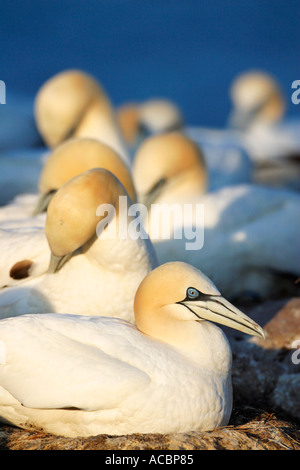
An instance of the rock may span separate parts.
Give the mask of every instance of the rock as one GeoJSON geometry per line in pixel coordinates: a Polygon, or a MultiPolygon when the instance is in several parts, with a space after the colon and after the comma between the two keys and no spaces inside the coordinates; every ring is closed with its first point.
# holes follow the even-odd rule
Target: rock
{"type": "Polygon", "coordinates": [[[284,374],[280,376],[274,389],[272,395],[272,400],[275,406],[279,407],[281,409],[292,416],[300,420],[300,373],[296,374],[284,374]]]}
{"type": "MultiPolygon", "coordinates": [[[[255,338],[254,342],[266,349],[285,349],[283,348],[292,349],[292,343],[296,340],[300,340],[300,298],[292,298],[286,302],[280,310],[270,319],[264,325],[264,329],[266,333],[266,337],[265,341],[260,338],[255,338]]],[[[259,312],[253,312],[252,318],[256,321],[260,321],[260,316],[259,312]]]]}
{"type": "Polygon", "coordinates": [[[280,376],[288,371],[288,366],[274,359],[273,353],[269,355],[251,343],[245,344],[239,343],[232,346],[233,352],[233,358],[232,377],[234,397],[238,402],[249,403],[253,404],[258,402],[261,406],[268,403],[269,397],[276,385],[277,381],[280,376]]]}
{"type": "Polygon", "coordinates": [[[266,409],[274,411],[278,408],[294,419],[300,419],[300,352],[296,351],[297,345],[300,346],[300,298],[294,298],[283,302],[269,302],[247,313],[251,317],[263,326],[266,333],[266,339],[255,337],[247,337],[246,335],[228,334],[233,353],[233,366],[232,377],[235,400],[239,403],[258,403],[266,409]]]}

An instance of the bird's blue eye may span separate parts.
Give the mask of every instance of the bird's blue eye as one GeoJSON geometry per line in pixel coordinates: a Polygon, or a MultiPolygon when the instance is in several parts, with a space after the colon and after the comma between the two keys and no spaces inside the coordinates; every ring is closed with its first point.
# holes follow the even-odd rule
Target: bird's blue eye
{"type": "Polygon", "coordinates": [[[199,291],[197,289],[193,288],[191,288],[191,287],[187,289],[187,296],[192,299],[194,299],[198,297],[199,295],[199,291]]]}

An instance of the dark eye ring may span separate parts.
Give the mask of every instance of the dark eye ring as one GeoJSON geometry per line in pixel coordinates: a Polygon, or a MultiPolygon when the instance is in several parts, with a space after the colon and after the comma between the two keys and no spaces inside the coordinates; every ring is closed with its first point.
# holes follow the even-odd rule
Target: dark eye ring
{"type": "Polygon", "coordinates": [[[196,289],[191,287],[187,289],[187,296],[192,299],[194,299],[198,297],[199,295],[199,291],[196,289]]]}

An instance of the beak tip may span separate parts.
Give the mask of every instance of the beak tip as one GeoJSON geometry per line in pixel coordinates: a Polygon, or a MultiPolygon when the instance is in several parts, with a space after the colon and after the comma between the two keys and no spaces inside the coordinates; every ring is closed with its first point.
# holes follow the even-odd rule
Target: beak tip
{"type": "MultiPolygon", "coordinates": [[[[250,336],[257,336],[265,339],[266,335],[262,327],[249,317],[237,308],[235,307],[221,295],[213,295],[208,297],[206,306],[202,311],[203,303],[202,299],[198,305],[194,300],[192,310],[198,318],[216,323],[218,323],[242,332],[250,336]],[[194,311],[195,306],[201,309],[198,313],[194,311]]],[[[190,311],[192,306],[189,302],[190,311]]]]}
{"type": "Polygon", "coordinates": [[[254,322],[254,323],[252,326],[251,331],[248,331],[247,333],[248,335],[260,338],[264,340],[266,339],[266,333],[264,329],[258,324],[254,322]]]}
{"type": "Polygon", "coordinates": [[[259,327],[258,332],[258,336],[265,340],[266,338],[266,333],[263,328],[259,327]]]}

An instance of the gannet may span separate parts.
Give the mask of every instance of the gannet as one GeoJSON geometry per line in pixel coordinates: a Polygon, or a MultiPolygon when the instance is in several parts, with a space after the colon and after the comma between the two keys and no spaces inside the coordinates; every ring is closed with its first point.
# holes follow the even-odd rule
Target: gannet
{"type": "Polygon", "coordinates": [[[250,156],[257,166],[256,180],[260,182],[266,182],[270,184],[295,186],[299,187],[295,180],[299,179],[299,166],[293,160],[294,156],[298,158],[300,147],[300,120],[293,121],[286,118],[286,100],[279,84],[271,75],[260,71],[251,71],[240,74],[233,82],[230,89],[230,96],[232,104],[232,109],[229,121],[230,125],[237,130],[239,138],[247,150],[250,156]]]}
{"type": "Polygon", "coordinates": [[[230,96],[232,103],[232,113],[230,117],[230,124],[239,128],[247,128],[253,124],[258,122],[265,123],[274,123],[280,120],[284,115],[286,107],[284,97],[276,80],[268,74],[260,71],[253,71],[249,72],[244,72],[234,79],[230,88],[230,96]]]}
{"type": "MultiPolygon", "coordinates": [[[[139,200],[148,204],[145,227],[150,236],[160,264],[170,261],[185,261],[205,271],[224,293],[230,299],[247,295],[264,298],[278,293],[287,274],[299,278],[300,270],[300,226],[299,217],[300,195],[292,191],[250,184],[234,185],[206,193],[195,186],[194,172],[182,174],[185,184],[180,191],[175,188],[180,179],[180,175],[173,181],[167,175],[175,169],[174,164],[169,156],[170,148],[165,153],[165,146],[161,145],[162,141],[169,136],[153,136],[141,146],[136,154],[137,162],[133,162],[133,175],[139,200]],[[165,230],[168,223],[170,228],[169,232],[165,230]],[[164,211],[165,207],[170,208],[169,212],[164,211]],[[143,152],[148,146],[149,152],[143,152]]],[[[186,161],[186,153],[182,151],[181,156],[184,165],[186,161]]],[[[290,279],[290,290],[294,291],[293,283],[290,279]]]]}
{"type": "Polygon", "coordinates": [[[25,266],[14,266],[13,277],[19,281],[17,267],[21,269],[21,285],[0,289],[0,318],[30,313],[53,311],[58,312],[67,311],[75,314],[100,315],[102,310],[107,315],[119,315],[132,320],[132,305],[135,292],[140,281],[156,264],[155,254],[149,238],[145,236],[136,239],[124,232],[136,218],[130,215],[127,206],[120,205],[120,200],[130,207],[131,201],[124,187],[112,173],[104,169],[91,169],[68,181],[55,193],[48,206],[46,219],[45,232],[48,244],[48,272],[33,278],[31,270],[35,268],[28,261],[35,261],[29,258],[25,266]],[[118,296],[114,299],[117,288],[118,296]]]}
{"type": "MultiPolygon", "coordinates": [[[[67,437],[89,436],[101,434],[118,435],[137,433],[164,433],[199,431],[209,431],[228,424],[232,409],[232,395],[231,372],[232,357],[229,343],[224,333],[215,323],[219,323],[252,335],[265,337],[261,327],[222,297],[219,291],[203,273],[184,263],[175,262],[159,266],[148,274],[140,284],[135,295],[134,306],[136,326],[118,318],[78,316],[51,313],[21,316],[0,321],[0,421],[30,430],[40,430],[67,437]]],[[[120,286],[116,283],[113,300],[117,301],[120,286]]]]}
{"type": "Polygon", "coordinates": [[[0,287],[20,284],[24,278],[38,276],[47,271],[50,257],[50,252],[45,233],[46,210],[50,200],[58,189],[67,181],[89,169],[98,168],[104,168],[114,174],[126,189],[132,202],[136,202],[136,194],[131,175],[130,169],[117,153],[105,144],[94,139],[82,138],[72,138],[56,147],[51,153],[44,165],[40,175],[39,188],[39,194],[33,195],[20,196],[10,204],[0,208],[0,256],[2,267],[0,274],[0,287]],[[25,265],[28,269],[24,270],[25,265]]]}
{"type": "Polygon", "coordinates": [[[300,145],[300,122],[296,119],[287,118],[284,113],[286,105],[284,97],[277,82],[266,73],[258,72],[243,73],[233,81],[230,89],[231,109],[228,121],[223,128],[211,128],[200,126],[186,126],[183,132],[201,146],[207,164],[211,190],[215,190],[227,185],[257,183],[277,187],[294,189],[299,190],[300,172],[298,160],[300,145]]]}
{"type": "Polygon", "coordinates": [[[120,128],[127,143],[130,147],[137,147],[144,139],[150,135],[178,130],[182,130],[184,125],[184,120],[182,112],[174,102],[165,98],[150,98],[141,102],[131,102],[125,103],[117,108],[117,117],[120,128]]]}
{"type": "Polygon", "coordinates": [[[201,149],[194,141],[180,132],[170,132],[149,137],[143,142],[136,152],[132,165],[132,172],[134,184],[138,195],[138,200],[150,209],[152,202],[160,203],[162,201],[170,203],[184,200],[206,192],[208,184],[207,177],[207,169],[201,149]]]}
{"type": "MultiPolygon", "coordinates": [[[[13,225],[17,227],[21,225],[20,219],[29,219],[45,211],[50,200],[57,189],[70,179],[89,169],[96,168],[103,168],[107,169],[117,176],[120,181],[125,187],[132,201],[135,202],[136,198],[135,190],[130,172],[130,168],[110,146],[92,138],[70,138],[57,146],[50,152],[40,172],[38,184],[38,188],[39,192],[35,194],[25,194],[19,195],[10,203],[0,207],[0,227],[9,227],[13,225]]],[[[25,221],[26,225],[34,224],[34,219],[25,221]]]]}
{"type": "Polygon", "coordinates": [[[119,180],[126,189],[132,201],[136,202],[136,194],[131,175],[130,167],[123,161],[119,154],[108,145],[93,138],[80,138],[72,138],[57,146],[46,161],[40,176],[39,183],[40,197],[37,205],[34,210],[37,214],[47,206],[47,203],[55,191],[61,187],[65,182],[89,169],[98,168],[105,168],[118,177],[119,180]]]}
{"type": "Polygon", "coordinates": [[[36,125],[46,144],[50,147],[54,147],[68,138],[73,137],[88,137],[95,138],[110,146],[129,164],[129,158],[128,151],[120,130],[112,103],[102,85],[92,76],[79,70],[67,70],[57,74],[46,81],[41,87],[37,93],[34,106],[36,125]]]}

